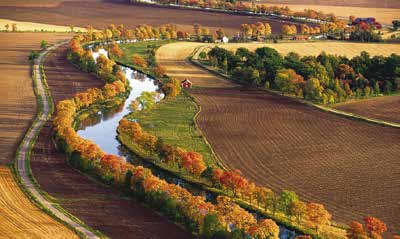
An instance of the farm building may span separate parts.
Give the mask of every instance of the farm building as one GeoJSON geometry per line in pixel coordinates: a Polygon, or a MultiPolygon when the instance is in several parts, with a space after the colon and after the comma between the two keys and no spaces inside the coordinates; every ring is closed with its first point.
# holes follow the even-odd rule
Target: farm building
{"type": "Polygon", "coordinates": [[[181,83],[181,87],[184,88],[191,88],[192,86],[193,85],[191,81],[187,79],[183,80],[181,83]]]}

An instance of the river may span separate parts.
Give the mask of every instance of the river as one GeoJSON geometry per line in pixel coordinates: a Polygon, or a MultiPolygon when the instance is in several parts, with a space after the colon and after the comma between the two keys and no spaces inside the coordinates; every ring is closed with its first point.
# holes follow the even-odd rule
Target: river
{"type": "MultiPolygon", "coordinates": [[[[133,163],[136,165],[142,165],[152,169],[153,173],[159,177],[164,179],[171,183],[175,183],[184,187],[196,195],[204,195],[209,200],[213,201],[215,196],[202,190],[197,186],[186,183],[182,180],[169,174],[169,173],[161,170],[157,170],[152,164],[144,162],[120,143],[117,138],[117,128],[121,119],[132,111],[130,104],[131,102],[141,96],[143,92],[157,93],[156,101],[160,101],[164,96],[155,80],[142,73],[125,66],[121,66],[121,68],[125,74],[131,88],[131,91],[126,101],[117,107],[110,109],[104,109],[97,113],[82,120],[77,131],[78,135],[95,143],[103,150],[107,153],[122,156],[128,161],[133,163]]],[[[296,235],[296,233],[280,225],[280,230],[279,239],[293,239],[296,235]]],[[[108,57],[107,51],[100,49],[96,52],[92,52],[94,59],[96,59],[101,53],[107,57],[108,57]]],[[[258,219],[261,215],[255,214],[258,219]]]]}

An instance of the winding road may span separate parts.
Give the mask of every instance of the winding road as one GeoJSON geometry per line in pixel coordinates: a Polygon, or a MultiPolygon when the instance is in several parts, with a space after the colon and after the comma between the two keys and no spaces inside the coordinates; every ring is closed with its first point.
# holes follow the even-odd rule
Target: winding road
{"type": "Polygon", "coordinates": [[[33,79],[35,83],[37,91],[37,96],[43,105],[42,112],[40,112],[25,136],[20,146],[19,153],[17,157],[17,170],[21,178],[22,183],[30,194],[35,198],[37,202],[47,209],[56,217],[88,238],[100,238],[92,232],[70,218],[57,208],[54,203],[48,200],[44,197],[42,195],[36,187],[30,177],[30,172],[28,167],[27,169],[27,164],[29,161],[29,153],[32,149],[36,137],[52,113],[48,99],[48,94],[45,90],[44,82],[40,73],[40,66],[47,53],[48,53],[64,43],[63,41],[48,48],[44,51],[40,53],[39,57],[35,60],[33,68],[35,74],[33,79]]]}

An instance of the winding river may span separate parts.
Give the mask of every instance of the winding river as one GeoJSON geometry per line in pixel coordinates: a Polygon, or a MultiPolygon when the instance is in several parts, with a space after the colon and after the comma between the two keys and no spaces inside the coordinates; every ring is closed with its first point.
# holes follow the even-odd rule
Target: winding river
{"type": "MultiPolygon", "coordinates": [[[[199,195],[204,195],[207,199],[212,200],[215,196],[202,190],[197,186],[186,183],[180,179],[160,170],[158,170],[150,164],[145,162],[139,158],[122,145],[120,143],[117,138],[117,128],[121,119],[132,111],[130,104],[131,102],[141,96],[143,92],[157,93],[156,101],[160,101],[164,96],[155,80],[142,73],[125,66],[121,66],[121,68],[125,74],[131,88],[130,94],[129,95],[125,102],[118,106],[110,109],[104,109],[97,113],[89,116],[82,120],[77,131],[78,135],[83,138],[88,139],[100,146],[106,153],[118,155],[123,157],[136,165],[142,165],[151,168],[154,174],[170,182],[183,186],[194,194],[199,195]]],[[[281,225],[280,225],[280,230],[279,239],[292,239],[297,236],[295,232],[288,229],[281,225]]],[[[99,49],[97,52],[92,51],[92,54],[95,59],[102,54],[108,57],[107,51],[103,49],[99,49]]],[[[260,218],[260,215],[255,214],[256,218],[260,218]]]]}

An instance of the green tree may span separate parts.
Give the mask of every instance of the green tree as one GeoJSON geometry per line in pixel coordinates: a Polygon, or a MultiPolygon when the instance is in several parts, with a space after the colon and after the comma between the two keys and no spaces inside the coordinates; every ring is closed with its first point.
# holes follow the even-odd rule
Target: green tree
{"type": "Polygon", "coordinates": [[[305,89],[305,93],[306,99],[313,100],[319,102],[321,101],[322,93],[324,89],[320,84],[319,80],[315,78],[312,78],[307,81],[306,82],[305,89]]]}
{"type": "Polygon", "coordinates": [[[288,216],[292,215],[289,212],[289,206],[290,204],[298,201],[298,197],[296,193],[293,191],[285,190],[284,189],[280,195],[278,206],[280,211],[284,213],[288,216]]]}
{"type": "Polygon", "coordinates": [[[43,49],[47,47],[48,43],[46,40],[42,40],[40,44],[40,47],[43,49]]]}
{"type": "Polygon", "coordinates": [[[380,88],[379,83],[380,82],[376,81],[374,87],[374,93],[376,96],[380,94],[380,88]]]}
{"type": "Polygon", "coordinates": [[[365,97],[369,97],[371,93],[371,88],[368,86],[367,85],[364,89],[364,95],[365,97]]]}
{"type": "Polygon", "coordinates": [[[217,232],[222,230],[224,229],[219,220],[217,215],[215,214],[207,214],[204,218],[204,220],[202,224],[201,225],[200,230],[201,238],[207,239],[211,239],[217,232]]]}

